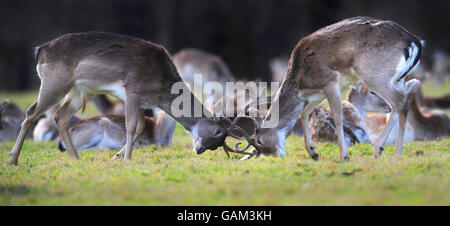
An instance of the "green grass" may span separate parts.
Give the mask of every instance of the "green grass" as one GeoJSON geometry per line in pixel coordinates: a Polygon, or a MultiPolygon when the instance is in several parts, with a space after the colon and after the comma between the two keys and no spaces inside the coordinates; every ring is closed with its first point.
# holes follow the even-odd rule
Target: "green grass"
{"type": "Polygon", "coordinates": [[[371,145],[361,144],[350,148],[351,161],[343,163],[337,161],[339,152],[337,145],[322,143],[317,146],[321,156],[319,161],[310,160],[303,148],[303,144],[298,137],[289,137],[288,142],[288,154],[286,158],[264,157],[243,162],[237,160],[238,155],[229,160],[220,150],[197,156],[192,150],[189,136],[179,129],[173,146],[169,148],[159,148],[155,146],[134,150],[132,161],[124,162],[110,160],[115,152],[82,152],[80,161],[74,161],[65,153],[59,153],[54,143],[39,143],[25,142],[18,167],[8,165],[8,156],[14,142],[0,143],[0,205],[7,205],[446,205],[450,205],[449,156],[449,139],[432,142],[417,142],[405,144],[403,156],[398,159],[393,157],[393,146],[388,146],[381,159],[374,159],[371,145]]]}
{"type": "MultiPolygon", "coordinates": [[[[8,166],[9,153],[15,142],[0,142],[0,205],[450,205],[450,138],[429,142],[405,143],[402,158],[393,158],[393,145],[388,146],[380,159],[373,158],[373,146],[366,144],[360,144],[350,148],[350,162],[338,162],[339,149],[337,145],[325,143],[316,144],[321,159],[315,162],[309,158],[303,146],[303,138],[292,136],[287,139],[287,158],[263,157],[242,162],[237,160],[240,156],[234,155],[229,160],[221,149],[201,155],[196,155],[192,150],[192,142],[189,135],[178,125],[173,144],[170,148],[161,148],[154,146],[134,150],[132,160],[128,162],[110,160],[116,151],[98,152],[82,152],[80,161],[73,161],[67,153],[62,153],[57,150],[56,143],[35,143],[26,140],[18,166],[8,166]]],[[[34,102],[35,92],[24,94],[0,94],[0,100],[8,98],[24,107],[34,102]]],[[[440,89],[430,89],[435,96],[449,91],[448,83],[440,89]]],[[[95,109],[89,106],[85,116],[96,115],[95,109]]]]}

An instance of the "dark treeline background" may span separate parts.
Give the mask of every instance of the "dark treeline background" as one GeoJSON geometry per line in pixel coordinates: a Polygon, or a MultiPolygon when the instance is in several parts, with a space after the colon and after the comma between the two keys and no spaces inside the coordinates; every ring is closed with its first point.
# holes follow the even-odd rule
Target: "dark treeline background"
{"type": "Polygon", "coordinates": [[[440,49],[449,53],[450,27],[450,0],[378,0],[374,1],[334,0],[291,1],[285,0],[155,0],[151,1],[101,0],[62,0],[56,1],[44,0],[40,1],[18,0],[11,1],[0,0],[0,91],[34,89],[39,86],[39,80],[36,76],[33,54],[33,47],[66,33],[96,30],[114,32],[143,38],[165,46],[172,54],[183,48],[190,47],[199,48],[222,56],[229,65],[236,77],[250,79],[261,78],[264,82],[270,79],[268,61],[273,57],[280,55],[288,55],[297,42],[304,36],[319,28],[352,16],[368,16],[395,21],[428,42],[425,51],[425,64],[429,63],[430,56],[434,49],[440,49]]]}

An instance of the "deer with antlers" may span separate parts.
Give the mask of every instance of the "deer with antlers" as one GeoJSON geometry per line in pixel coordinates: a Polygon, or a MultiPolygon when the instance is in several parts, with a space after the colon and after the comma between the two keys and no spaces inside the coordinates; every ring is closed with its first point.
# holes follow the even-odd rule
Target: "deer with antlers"
{"type": "Polygon", "coordinates": [[[262,154],[284,156],[286,137],[300,115],[302,119],[306,149],[312,158],[319,157],[312,142],[308,124],[309,116],[312,110],[325,99],[328,100],[336,127],[341,161],[349,159],[344,135],[343,118],[341,99],[341,89],[345,88],[359,80],[365,84],[374,92],[390,105],[392,112],[381,137],[377,141],[374,150],[375,157],[379,157],[384,149],[385,142],[394,125],[398,122],[399,126],[395,155],[400,157],[403,144],[403,136],[405,128],[407,113],[407,94],[419,81],[415,79],[405,82],[409,74],[419,64],[423,46],[423,41],[399,25],[391,21],[386,21],[365,17],[354,17],[325,27],[300,40],[291,54],[287,71],[280,88],[271,99],[272,103],[267,115],[252,135],[246,134],[246,138],[249,144],[244,149],[240,149],[235,146],[236,151],[244,152],[251,144],[255,148],[249,152],[254,155],[262,154]],[[275,123],[268,123],[272,117],[279,117],[279,121],[275,123]]]}
{"type": "Polygon", "coordinates": [[[15,144],[11,152],[10,164],[17,164],[19,156],[25,137],[36,119],[48,109],[65,97],[65,101],[55,113],[54,118],[61,136],[70,155],[75,159],[79,158],[68,131],[68,123],[72,115],[85,105],[86,101],[95,94],[110,94],[124,101],[125,106],[126,139],[125,146],[115,155],[116,159],[130,160],[133,145],[144,129],[144,118],[143,109],[158,107],[183,125],[191,134],[194,144],[194,150],[199,154],[208,149],[217,149],[224,141],[228,133],[228,124],[221,119],[213,118],[211,114],[183,83],[168,53],[164,47],[142,39],[112,33],[100,32],[66,34],[36,48],[37,70],[41,83],[37,101],[29,107],[15,144]],[[184,105],[190,114],[182,114],[175,116],[172,110],[172,102],[184,94],[189,97],[191,109],[184,105]],[[179,84],[177,92],[171,92],[174,84],[179,84]]]}

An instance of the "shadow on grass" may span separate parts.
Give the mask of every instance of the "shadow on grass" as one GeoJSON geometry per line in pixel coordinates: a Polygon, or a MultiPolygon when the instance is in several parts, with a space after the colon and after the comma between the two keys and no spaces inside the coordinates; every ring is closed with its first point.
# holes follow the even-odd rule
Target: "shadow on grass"
{"type": "Polygon", "coordinates": [[[21,185],[0,185],[0,195],[7,195],[7,194],[11,195],[20,196],[24,196],[30,193],[31,193],[31,188],[30,190],[27,186],[21,185]]]}

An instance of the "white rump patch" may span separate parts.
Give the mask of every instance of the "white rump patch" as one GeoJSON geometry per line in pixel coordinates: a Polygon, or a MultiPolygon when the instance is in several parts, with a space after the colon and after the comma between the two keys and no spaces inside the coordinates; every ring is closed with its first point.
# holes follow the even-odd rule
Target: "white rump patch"
{"type": "Polygon", "coordinates": [[[409,57],[407,60],[404,56],[402,56],[397,64],[396,71],[397,71],[396,75],[392,77],[391,83],[397,88],[397,87],[403,90],[403,82],[406,77],[405,75],[403,79],[402,80],[402,81],[397,82],[398,79],[407,71],[409,70],[409,71],[408,74],[412,73],[417,67],[418,66],[420,62],[419,62],[410,70],[409,69],[412,67],[415,60],[418,54],[419,50],[418,46],[413,42],[411,42],[411,45],[412,46],[408,47],[409,57]]]}

